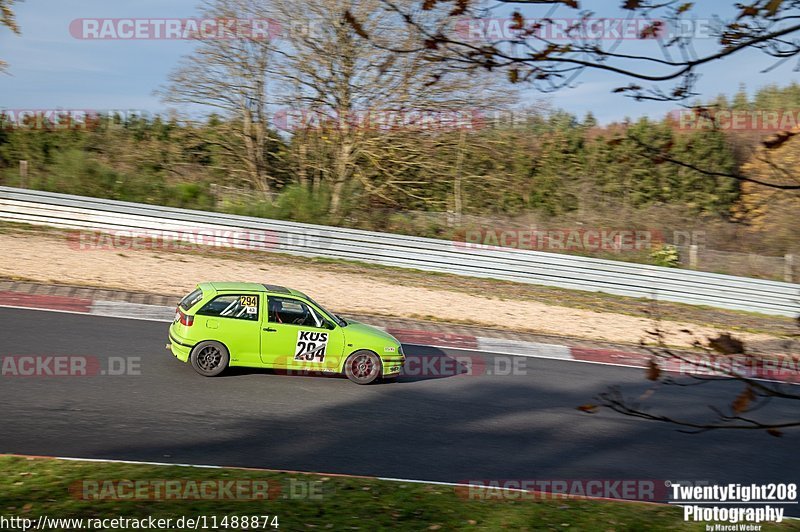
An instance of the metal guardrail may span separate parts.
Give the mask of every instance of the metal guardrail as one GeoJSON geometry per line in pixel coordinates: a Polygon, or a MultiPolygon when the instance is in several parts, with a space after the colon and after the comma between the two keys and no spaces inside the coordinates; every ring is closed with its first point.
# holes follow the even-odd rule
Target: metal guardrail
{"type": "Polygon", "coordinates": [[[553,253],[505,248],[489,248],[442,240],[182,209],[5,187],[0,187],[0,220],[85,230],[151,236],[169,234],[180,240],[196,241],[201,234],[204,243],[278,252],[311,257],[352,260],[375,264],[573,289],[788,316],[800,315],[800,285],[796,284],[669,268],[553,253]]]}

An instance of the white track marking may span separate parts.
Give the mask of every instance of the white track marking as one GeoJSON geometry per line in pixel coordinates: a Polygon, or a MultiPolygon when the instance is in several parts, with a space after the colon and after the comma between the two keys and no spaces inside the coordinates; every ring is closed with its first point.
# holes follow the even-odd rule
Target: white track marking
{"type": "Polygon", "coordinates": [[[543,358],[567,360],[574,360],[569,346],[542,343],[528,342],[517,340],[477,337],[477,350],[484,352],[492,352],[538,358],[543,358]]]}
{"type": "Polygon", "coordinates": [[[157,321],[173,321],[175,314],[175,306],[167,306],[140,304],[126,302],[94,300],[91,305],[90,314],[110,317],[150,319],[157,321]]]}
{"type": "Polygon", "coordinates": [[[92,314],[88,312],[84,312],[68,310],[43,308],[26,306],[0,304],[0,308],[5,308],[21,310],[40,311],[88,316],[105,318],[128,319],[142,321],[164,322],[168,323],[172,321],[172,319],[151,318],[147,317],[121,316],[108,316],[96,314],[92,314]]]}

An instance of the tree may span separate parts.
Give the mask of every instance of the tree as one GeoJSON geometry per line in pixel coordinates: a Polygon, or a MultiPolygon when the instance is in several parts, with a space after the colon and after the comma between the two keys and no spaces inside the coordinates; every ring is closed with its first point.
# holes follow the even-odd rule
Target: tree
{"type": "Polygon", "coordinates": [[[588,413],[595,413],[598,407],[603,407],[624,415],[652,421],[664,422],[679,427],[681,431],[696,433],[714,430],[762,430],[775,437],[780,437],[787,428],[800,427],[800,416],[779,419],[759,411],[772,401],[800,401],[800,396],[795,385],[774,381],[775,376],[796,374],[800,357],[791,354],[771,355],[749,352],[743,343],[728,333],[723,333],[704,344],[698,339],[695,347],[703,349],[700,355],[686,354],[667,347],[663,332],[656,326],[651,333],[658,341],[658,347],[648,349],[653,354],[645,375],[653,383],[649,389],[635,397],[629,397],[618,387],[612,387],[598,395],[598,403],[583,405],[577,408],[588,413]],[[703,385],[707,387],[732,382],[742,383],[739,393],[726,405],[707,405],[710,415],[698,416],[698,412],[690,411],[680,418],[649,409],[646,400],[665,388],[703,385]],[[686,375],[678,378],[670,368],[686,375]]]}
{"type": "MultiPolygon", "coordinates": [[[[198,46],[170,76],[168,85],[162,93],[166,101],[207,106],[220,111],[227,119],[228,133],[219,137],[220,146],[229,153],[237,157],[244,169],[247,182],[254,188],[262,192],[272,192],[276,186],[276,177],[269,167],[269,151],[275,147],[275,136],[270,134],[267,107],[271,102],[268,90],[267,78],[274,49],[268,33],[245,32],[239,35],[208,39],[198,36],[198,46]]],[[[203,17],[207,19],[230,20],[264,19],[262,3],[257,0],[212,0],[204,6],[203,17]]]]}
{"type": "MultiPolygon", "coordinates": [[[[0,0],[0,25],[7,27],[14,33],[20,35],[20,30],[15,18],[12,8],[15,0],[0,0]]],[[[0,73],[7,67],[7,63],[1,60],[0,61],[0,73]]]]}
{"type": "MultiPolygon", "coordinates": [[[[742,187],[741,215],[745,221],[761,231],[765,238],[776,247],[782,248],[784,253],[800,253],[800,243],[797,238],[797,218],[800,211],[800,191],[779,191],[753,183],[744,183],[742,187]]],[[[772,150],[761,146],[742,167],[742,171],[761,180],[768,180],[772,182],[798,183],[798,176],[789,169],[797,168],[800,163],[800,139],[796,136],[772,150]]]]}
{"type": "Polygon", "coordinates": [[[478,113],[501,106],[512,97],[497,91],[497,81],[485,75],[471,76],[462,73],[435,85],[429,84],[433,68],[422,51],[399,56],[387,49],[390,42],[413,46],[416,37],[395,14],[380,9],[380,0],[312,0],[303,4],[307,19],[313,31],[296,31],[296,2],[273,0],[275,14],[283,27],[295,28],[286,35],[275,74],[284,81],[282,102],[303,121],[294,136],[302,179],[307,180],[307,165],[317,165],[311,171],[330,188],[330,214],[335,217],[341,214],[344,195],[348,187],[359,186],[370,196],[395,204],[395,192],[411,201],[428,201],[422,186],[428,181],[419,175],[448,173],[452,165],[428,156],[435,145],[454,141],[452,136],[436,134],[438,129],[452,129],[441,123],[452,119],[465,121],[460,127],[468,128],[478,113]],[[355,28],[347,17],[363,19],[363,24],[355,28]],[[365,41],[359,36],[368,31],[373,40],[365,41]],[[313,149],[319,152],[309,157],[313,149]]]}
{"type": "Polygon", "coordinates": [[[556,113],[550,120],[551,129],[543,134],[540,146],[540,152],[534,163],[532,175],[532,185],[529,200],[532,206],[551,216],[574,210],[578,207],[578,201],[572,183],[582,174],[583,162],[583,132],[578,128],[574,117],[566,113],[556,113]]]}
{"type": "MultiPolygon", "coordinates": [[[[636,22],[637,45],[632,51],[619,46],[624,37],[619,31],[605,31],[596,23],[603,17],[588,9],[582,9],[578,0],[499,0],[492,6],[478,0],[421,0],[410,7],[393,0],[381,0],[385,9],[401,15],[414,30],[424,37],[424,45],[433,57],[456,69],[481,67],[491,70],[505,70],[513,81],[533,83],[539,90],[552,91],[568,86],[579,74],[588,70],[606,71],[620,77],[653,84],[649,89],[633,83],[613,89],[638,99],[683,100],[691,96],[698,71],[707,64],[754,48],[779,62],[800,54],[800,43],[793,37],[800,33],[800,25],[797,21],[800,4],[798,0],[755,0],[750,3],[735,4],[736,15],[707,29],[717,42],[713,50],[700,54],[693,47],[693,35],[684,33],[681,28],[693,27],[694,3],[679,1],[621,0],[621,10],[636,22]],[[510,34],[492,34],[490,23],[465,33],[465,24],[496,16],[496,5],[512,7],[510,34]],[[542,17],[529,21],[519,9],[532,6],[548,8],[542,17]],[[554,32],[555,18],[572,22],[554,32]],[[673,82],[674,86],[668,91],[659,86],[664,82],[673,82]],[[432,12],[440,14],[432,18],[425,14],[432,12]],[[646,48],[647,40],[654,44],[646,48]]],[[[403,53],[413,50],[394,45],[393,50],[403,53]]]]}
{"type": "MultiPolygon", "coordinates": [[[[620,85],[612,90],[639,100],[684,101],[697,94],[693,88],[703,66],[751,49],[759,50],[776,61],[770,69],[800,54],[800,22],[800,0],[755,0],[751,3],[734,4],[735,15],[708,29],[716,41],[716,48],[700,54],[695,48],[693,34],[685,35],[681,28],[693,26],[693,2],[633,0],[621,0],[621,10],[628,14],[628,21],[646,21],[637,31],[636,47],[625,47],[622,36],[615,39],[596,33],[597,24],[604,20],[575,0],[501,0],[490,6],[478,0],[421,0],[410,5],[392,0],[381,0],[384,9],[401,17],[424,44],[417,46],[387,45],[400,55],[423,51],[439,68],[432,78],[439,81],[452,72],[480,69],[502,72],[514,83],[528,83],[540,91],[551,92],[569,86],[584,72],[591,70],[606,72],[621,80],[631,80],[628,85],[620,85]],[[509,35],[495,35],[489,30],[496,5],[513,7],[509,35]],[[543,16],[533,20],[527,20],[519,9],[531,6],[547,8],[543,16]],[[478,22],[478,32],[464,30],[474,21],[478,22]]],[[[711,177],[747,180],[741,173],[709,171],[701,165],[685,166],[711,177]]],[[[656,148],[643,143],[649,158],[681,165],[682,161],[669,157],[656,148]]],[[[359,17],[351,15],[348,19],[364,38],[372,38],[359,17]]],[[[800,189],[799,185],[775,185],[781,189],[800,189]]]]}

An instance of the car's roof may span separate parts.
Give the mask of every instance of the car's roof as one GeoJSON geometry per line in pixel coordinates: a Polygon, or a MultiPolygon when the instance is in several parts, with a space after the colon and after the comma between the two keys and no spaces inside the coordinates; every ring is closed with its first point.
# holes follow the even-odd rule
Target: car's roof
{"type": "Polygon", "coordinates": [[[240,291],[255,292],[264,292],[272,294],[281,294],[292,295],[307,298],[305,294],[299,291],[278,285],[250,282],[211,282],[207,283],[202,283],[198,286],[202,289],[204,285],[209,286],[216,292],[240,291]]]}

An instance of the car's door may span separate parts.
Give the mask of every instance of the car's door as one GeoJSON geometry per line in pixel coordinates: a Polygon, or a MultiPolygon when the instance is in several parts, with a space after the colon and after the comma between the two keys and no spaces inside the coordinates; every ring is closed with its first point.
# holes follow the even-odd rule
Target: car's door
{"type": "Polygon", "coordinates": [[[260,305],[262,296],[254,293],[219,294],[199,309],[195,316],[196,325],[205,329],[203,335],[206,339],[220,341],[228,348],[232,365],[260,366],[261,309],[260,305]]]}
{"type": "Polygon", "coordinates": [[[267,300],[267,309],[265,318],[262,323],[261,342],[261,359],[264,364],[277,368],[292,369],[301,369],[313,371],[338,371],[344,347],[344,334],[341,328],[334,324],[317,308],[305,301],[294,297],[268,295],[267,300]]]}

